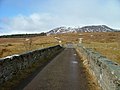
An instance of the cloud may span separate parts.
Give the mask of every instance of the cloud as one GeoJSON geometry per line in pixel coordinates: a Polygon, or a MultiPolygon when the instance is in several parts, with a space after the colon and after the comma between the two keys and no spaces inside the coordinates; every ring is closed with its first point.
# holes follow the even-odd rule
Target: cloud
{"type": "Polygon", "coordinates": [[[3,20],[4,24],[5,24],[4,29],[8,30],[7,34],[8,33],[10,34],[17,33],[15,34],[24,33],[34,33],[45,32],[52,29],[56,27],[62,26],[66,26],[69,25],[69,20],[66,19],[68,18],[64,19],[66,18],[62,18],[56,15],[53,15],[49,13],[33,13],[27,16],[20,14],[22,15],[16,15],[18,16],[8,19],[7,18],[7,22],[3,20]]]}
{"type": "Polygon", "coordinates": [[[60,18],[64,18],[63,19],[65,23],[65,24],[70,25],[81,25],[98,24],[106,24],[114,28],[120,28],[120,25],[118,25],[120,20],[119,15],[120,17],[120,11],[119,13],[120,8],[120,4],[119,0],[89,0],[91,1],[85,0],[63,0],[65,1],[61,0],[52,0],[50,5],[48,6],[51,8],[47,8],[48,10],[49,11],[54,13],[58,15],[59,15],[60,18]]]}
{"type": "Polygon", "coordinates": [[[35,32],[39,32],[46,31],[52,27],[56,26],[57,24],[56,25],[54,21],[57,20],[54,18],[57,18],[52,16],[52,15],[46,13],[42,14],[44,13],[40,14],[38,13],[34,13],[32,14],[27,16],[21,15],[17,15],[17,16],[10,19],[9,22],[6,23],[6,27],[4,27],[10,31],[8,32],[15,33],[28,33],[26,32],[30,33],[35,32]]]}
{"type": "Polygon", "coordinates": [[[113,28],[120,28],[120,17],[119,19],[120,14],[119,9],[120,11],[120,1],[118,0],[89,0],[91,1],[85,0],[49,0],[42,2],[39,0],[36,0],[36,2],[32,1],[30,2],[34,4],[28,7],[30,8],[27,8],[31,10],[31,14],[29,11],[29,14],[21,13],[11,18],[3,20],[5,25],[4,24],[4,29],[8,30],[8,33],[33,33],[38,32],[47,31],[53,28],[60,26],[80,26],[96,24],[105,24],[113,28]],[[37,1],[37,5],[36,3],[37,1]],[[32,8],[33,6],[33,10],[32,8]],[[42,6],[41,4],[42,3],[42,6]]]}

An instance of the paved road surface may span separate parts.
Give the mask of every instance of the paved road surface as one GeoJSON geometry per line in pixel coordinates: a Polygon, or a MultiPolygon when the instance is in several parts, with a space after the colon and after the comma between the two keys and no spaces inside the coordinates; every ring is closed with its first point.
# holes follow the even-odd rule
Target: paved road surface
{"type": "MultiPolygon", "coordinates": [[[[36,77],[25,87],[24,88],[23,90],[88,90],[88,86],[86,76],[84,72],[80,62],[78,61],[80,61],[76,53],[75,49],[71,48],[66,48],[66,49],[50,62],[36,77]]],[[[71,47],[70,45],[69,47],[71,47]]]]}

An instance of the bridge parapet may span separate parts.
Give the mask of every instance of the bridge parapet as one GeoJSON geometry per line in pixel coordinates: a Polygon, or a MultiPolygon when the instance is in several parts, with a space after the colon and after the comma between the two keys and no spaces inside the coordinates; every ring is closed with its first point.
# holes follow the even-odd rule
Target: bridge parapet
{"type": "Polygon", "coordinates": [[[84,46],[80,45],[78,45],[78,49],[81,55],[82,56],[84,61],[83,60],[84,65],[86,65],[89,70],[91,74],[95,76],[98,82],[103,90],[120,90],[120,65],[114,62],[113,62],[104,56],[97,52],[96,52],[89,48],[85,48],[84,46]]]}
{"type": "Polygon", "coordinates": [[[5,58],[1,58],[0,61],[0,84],[1,84],[12,78],[13,76],[17,74],[18,71],[19,73],[19,71],[24,69],[32,65],[33,64],[39,62],[37,61],[44,62],[45,60],[50,61],[48,60],[52,58],[50,57],[54,57],[57,53],[59,53],[62,48],[60,45],[58,45],[56,46],[50,47],[42,49],[36,50],[21,54],[22,55],[17,55],[9,56],[5,58]]]}

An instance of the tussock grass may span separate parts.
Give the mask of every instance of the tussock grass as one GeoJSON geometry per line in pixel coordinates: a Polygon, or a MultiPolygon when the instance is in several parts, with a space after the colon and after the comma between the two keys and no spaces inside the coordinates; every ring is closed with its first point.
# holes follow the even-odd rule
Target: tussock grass
{"type": "Polygon", "coordinates": [[[8,56],[15,54],[19,54],[25,52],[33,50],[47,47],[56,45],[57,44],[58,44],[55,39],[51,36],[42,36],[38,37],[34,37],[30,39],[32,39],[31,48],[30,47],[28,51],[28,48],[26,51],[26,46],[28,47],[30,46],[26,44],[26,45],[25,47],[25,43],[23,42],[25,42],[25,38],[0,38],[0,58],[8,56]]]}
{"type": "MultiPolygon", "coordinates": [[[[49,46],[53,46],[54,45],[59,44],[57,40],[56,41],[55,37],[59,37],[62,42],[62,44],[66,44],[68,42],[78,43],[79,42],[79,38],[83,38],[83,42],[86,47],[92,48],[97,51],[101,53],[109,58],[114,61],[120,63],[120,32],[105,32],[103,33],[99,32],[95,33],[96,32],[92,33],[73,33],[61,34],[46,36],[42,36],[34,37],[30,38],[32,39],[32,47],[27,51],[36,49],[40,48],[44,48],[49,46]]],[[[26,52],[26,50],[23,42],[25,41],[25,38],[0,38],[0,57],[3,57],[14,54],[17,54],[21,53],[26,52]]]]}
{"type": "Polygon", "coordinates": [[[89,44],[84,43],[84,46],[88,48],[93,48],[95,51],[99,52],[103,55],[112,60],[120,64],[120,48],[118,48],[118,43],[114,42],[110,43],[103,43],[97,42],[93,42],[89,44]]]}

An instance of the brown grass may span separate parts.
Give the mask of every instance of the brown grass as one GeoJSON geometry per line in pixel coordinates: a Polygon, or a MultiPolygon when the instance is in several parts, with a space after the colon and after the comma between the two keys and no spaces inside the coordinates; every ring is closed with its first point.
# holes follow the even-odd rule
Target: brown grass
{"type": "MultiPolygon", "coordinates": [[[[18,54],[25,52],[26,52],[26,48],[25,44],[24,41],[25,43],[25,38],[0,38],[0,58],[5,57],[9,55],[18,54]]],[[[30,50],[27,50],[28,51],[37,49],[44,48],[50,46],[56,45],[57,43],[53,37],[52,36],[44,37],[46,36],[42,36],[40,37],[36,37],[32,38],[32,41],[30,50]]],[[[29,47],[28,44],[27,46],[29,47]]]]}
{"type": "MultiPolygon", "coordinates": [[[[86,47],[92,48],[97,51],[98,51],[112,60],[116,62],[120,63],[120,33],[118,32],[108,32],[104,33],[74,33],[60,34],[56,35],[44,36],[35,37],[31,38],[32,40],[32,46],[30,50],[38,49],[59,44],[57,40],[56,41],[55,37],[59,37],[62,42],[62,44],[64,44],[68,42],[78,43],[79,39],[77,38],[83,38],[83,42],[86,47]]],[[[3,57],[14,54],[18,54],[22,53],[26,51],[24,43],[25,39],[26,38],[0,38],[0,57],[3,57]]]]}

